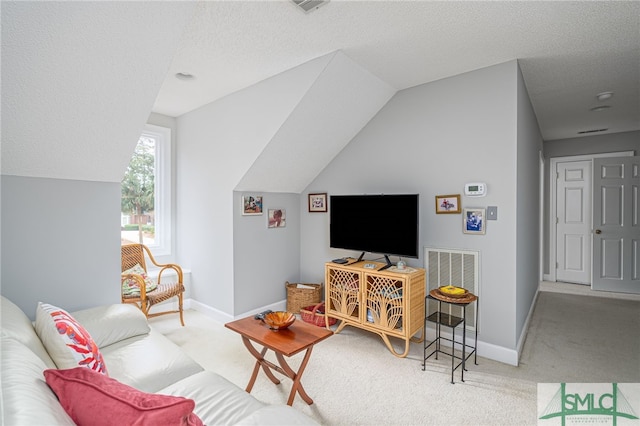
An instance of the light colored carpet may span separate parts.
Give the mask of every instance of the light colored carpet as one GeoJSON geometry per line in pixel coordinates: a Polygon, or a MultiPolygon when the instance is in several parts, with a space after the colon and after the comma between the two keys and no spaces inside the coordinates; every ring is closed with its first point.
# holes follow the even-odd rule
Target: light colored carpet
{"type": "MultiPolygon", "coordinates": [[[[410,354],[404,359],[393,356],[377,335],[350,326],[315,347],[302,379],[306,391],[315,402],[309,406],[297,395],[293,406],[325,425],[502,425],[537,424],[537,382],[640,382],[640,337],[637,332],[640,327],[640,302],[540,292],[519,368],[478,357],[478,365],[468,365],[464,383],[459,382],[459,371],[456,372],[456,384],[450,384],[450,359],[442,357],[437,362],[431,357],[427,362],[426,371],[422,371],[422,344],[412,344],[410,354]]],[[[250,377],[254,362],[238,335],[203,314],[190,310],[185,313],[185,327],[181,327],[174,315],[150,319],[152,325],[176,343],[205,368],[216,372],[244,389],[250,377]]],[[[286,404],[291,383],[287,378],[276,387],[261,371],[251,394],[265,403],[286,404]]],[[[303,358],[301,353],[288,360],[296,369],[303,358]]]]}

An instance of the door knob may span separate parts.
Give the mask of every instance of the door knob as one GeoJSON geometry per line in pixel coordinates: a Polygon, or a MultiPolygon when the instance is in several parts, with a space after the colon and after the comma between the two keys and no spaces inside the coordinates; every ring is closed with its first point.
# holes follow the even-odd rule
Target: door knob
{"type": "Polygon", "coordinates": [[[595,234],[601,234],[602,231],[600,229],[596,229],[595,232],[595,234]]]}

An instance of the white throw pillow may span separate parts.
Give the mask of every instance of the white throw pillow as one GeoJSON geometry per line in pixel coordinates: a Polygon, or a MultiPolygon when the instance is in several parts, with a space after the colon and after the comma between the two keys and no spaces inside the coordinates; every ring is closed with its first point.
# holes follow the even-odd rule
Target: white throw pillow
{"type": "Polygon", "coordinates": [[[47,304],[39,303],[36,312],[35,330],[50,356],[58,368],[63,369],[84,366],[107,375],[107,369],[102,355],[98,347],[86,329],[67,312],[60,308],[47,304]]]}
{"type": "MultiPolygon", "coordinates": [[[[157,287],[157,283],[153,282],[153,280],[148,277],[144,269],[140,264],[136,264],[135,266],[127,270],[122,272],[122,275],[133,274],[140,275],[144,280],[147,293],[156,289],[157,287]]],[[[122,283],[122,293],[125,295],[133,295],[138,296],[140,295],[140,291],[138,282],[134,279],[125,279],[122,283]]]]}

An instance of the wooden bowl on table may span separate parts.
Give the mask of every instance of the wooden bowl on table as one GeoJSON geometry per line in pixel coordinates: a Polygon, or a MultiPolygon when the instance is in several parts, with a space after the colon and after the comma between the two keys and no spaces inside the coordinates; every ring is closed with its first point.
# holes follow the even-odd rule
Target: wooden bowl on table
{"type": "Polygon", "coordinates": [[[263,321],[273,330],[279,330],[287,328],[295,322],[296,318],[294,314],[289,312],[283,311],[275,311],[277,312],[272,312],[265,315],[263,321]]]}

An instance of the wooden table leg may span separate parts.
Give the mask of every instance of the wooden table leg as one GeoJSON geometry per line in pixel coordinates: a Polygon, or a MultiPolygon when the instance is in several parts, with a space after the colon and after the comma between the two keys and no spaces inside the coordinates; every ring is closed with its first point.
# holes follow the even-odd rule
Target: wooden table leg
{"type": "Polygon", "coordinates": [[[245,346],[249,351],[257,360],[251,377],[249,382],[246,388],[246,392],[250,393],[254,384],[256,380],[259,369],[262,367],[265,373],[270,379],[276,385],[281,382],[275,377],[271,371],[270,367],[270,363],[264,357],[268,349],[265,346],[259,353],[251,343],[249,339],[243,336],[242,339],[245,346]]]}
{"type": "Polygon", "coordinates": [[[303,373],[309,360],[313,346],[311,346],[306,351],[305,355],[297,373],[288,365],[283,355],[279,353],[276,353],[276,357],[282,369],[286,374],[289,377],[293,380],[293,385],[288,400],[287,405],[292,406],[296,392],[299,393],[303,400],[309,405],[313,404],[313,400],[308,395],[302,386],[301,379],[303,373]]]}

